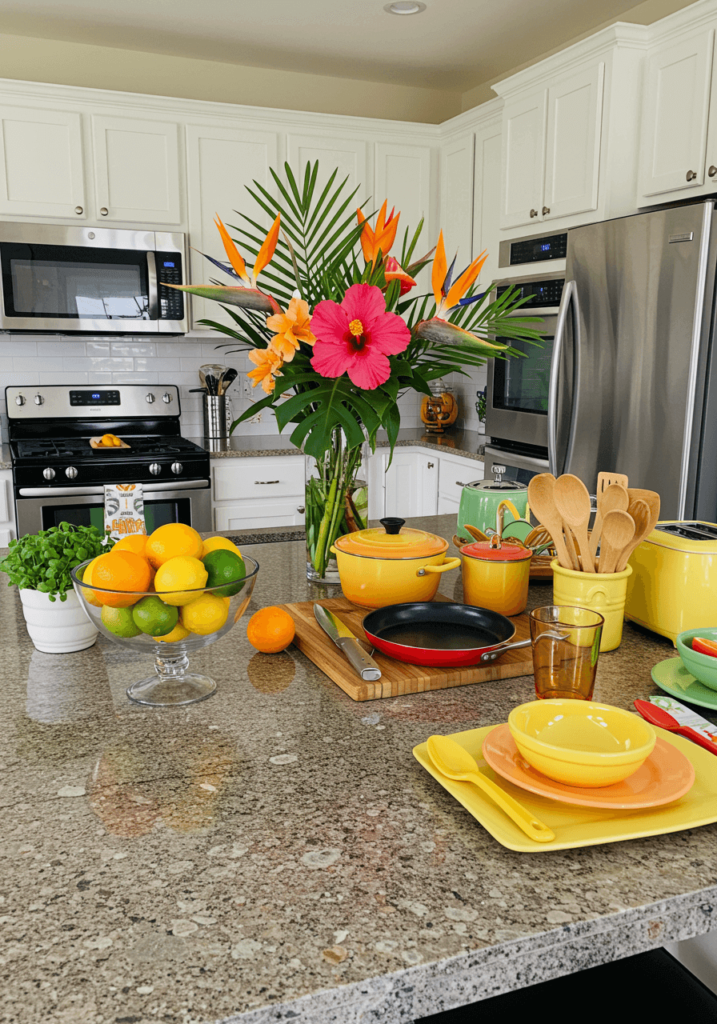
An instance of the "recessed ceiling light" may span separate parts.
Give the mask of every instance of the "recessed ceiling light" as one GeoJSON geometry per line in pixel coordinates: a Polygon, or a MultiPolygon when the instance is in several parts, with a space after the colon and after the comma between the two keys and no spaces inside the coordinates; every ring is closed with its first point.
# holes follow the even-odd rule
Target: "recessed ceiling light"
{"type": "Polygon", "coordinates": [[[420,13],[426,9],[426,4],[415,0],[395,0],[397,1],[385,5],[384,10],[388,13],[396,15],[412,15],[420,13]]]}

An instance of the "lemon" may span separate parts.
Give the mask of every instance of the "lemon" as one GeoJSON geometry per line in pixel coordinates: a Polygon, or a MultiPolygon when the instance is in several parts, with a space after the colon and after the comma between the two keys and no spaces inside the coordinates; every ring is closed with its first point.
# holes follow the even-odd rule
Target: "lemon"
{"type": "Polygon", "coordinates": [[[167,561],[158,569],[154,581],[155,591],[163,597],[164,603],[180,607],[196,600],[201,596],[208,577],[208,571],[199,559],[188,556],[178,556],[167,561]]]}
{"type": "MultiPolygon", "coordinates": [[[[81,578],[81,582],[88,585],[92,583],[92,571],[100,556],[98,556],[87,565],[81,578]]],[[[86,602],[92,606],[101,607],[102,603],[97,597],[93,591],[83,588],[82,595],[86,602]]]]}
{"type": "Polygon", "coordinates": [[[178,621],[178,612],[176,608],[166,604],[157,596],[146,596],[132,608],[132,615],[135,625],[143,632],[155,637],[165,636],[174,630],[178,621]]]}
{"type": "Polygon", "coordinates": [[[132,608],[128,607],[122,607],[102,606],[101,619],[103,624],[110,632],[119,637],[130,638],[140,635],[142,631],[135,622],[133,616],[132,608]]]}
{"type": "Polygon", "coordinates": [[[240,551],[236,545],[226,537],[215,536],[206,539],[203,544],[203,550],[200,557],[202,560],[211,552],[219,549],[228,550],[241,557],[240,551]]]}
{"type": "Polygon", "coordinates": [[[168,643],[173,643],[186,638],[189,634],[189,630],[178,621],[177,624],[171,632],[165,635],[157,637],[158,640],[168,643]]]}
{"type": "Polygon", "coordinates": [[[233,552],[221,548],[207,554],[203,560],[204,565],[208,572],[207,588],[221,587],[213,591],[215,595],[223,597],[232,596],[240,592],[243,587],[243,581],[246,574],[245,564],[242,558],[233,552]],[[231,585],[222,586],[226,583],[231,585]]]}
{"type": "Polygon", "coordinates": [[[203,550],[203,542],[198,532],[188,525],[180,523],[170,523],[157,528],[148,538],[146,548],[146,556],[152,565],[156,569],[171,559],[180,556],[189,556],[200,560],[203,550]]]}
{"type": "Polygon", "coordinates": [[[225,598],[217,597],[212,594],[205,594],[182,608],[181,621],[185,628],[198,635],[208,635],[220,630],[227,620],[229,611],[229,601],[225,598]]]}

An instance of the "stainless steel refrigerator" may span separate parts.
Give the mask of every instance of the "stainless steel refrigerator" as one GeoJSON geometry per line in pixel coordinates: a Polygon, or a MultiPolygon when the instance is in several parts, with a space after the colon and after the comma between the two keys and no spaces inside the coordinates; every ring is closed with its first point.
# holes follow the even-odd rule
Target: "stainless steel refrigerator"
{"type": "Polygon", "coordinates": [[[551,471],[575,473],[593,493],[599,470],[627,473],[631,486],[655,489],[662,497],[662,519],[695,518],[717,522],[717,360],[714,353],[717,246],[717,207],[712,200],[640,214],[571,230],[568,235],[566,281],[555,328],[547,416],[548,451],[551,471]]]}

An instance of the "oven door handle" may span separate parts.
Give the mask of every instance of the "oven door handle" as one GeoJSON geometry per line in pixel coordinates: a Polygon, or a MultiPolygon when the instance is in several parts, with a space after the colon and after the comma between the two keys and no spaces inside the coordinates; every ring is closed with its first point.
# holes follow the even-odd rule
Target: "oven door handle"
{"type": "MultiPolygon", "coordinates": [[[[18,493],[19,497],[40,497],[104,496],[104,490],[103,486],[87,487],[44,487],[40,488],[24,487],[19,488],[18,493]]],[[[196,489],[206,489],[210,487],[209,481],[181,481],[177,480],[171,482],[142,485],[144,496],[161,492],[196,489]]]]}
{"type": "Polygon", "coordinates": [[[563,289],[555,333],[551,364],[548,400],[548,420],[547,424],[549,469],[554,475],[558,475],[557,440],[557,417],[559,369],[568,311],[572,309],[574,346],[573,399],[565,464],[566,468],[570,463],[575,439],[578,405],[580,373],[580,321],[577,285],[575,281],[567,281],[563,289]]]}
{"type": "Polygon", "coordinates": [[[148,287],[149,311],[149,316],[150,320],[159,320],[160,316],[159,307],[159,296],[155,251],[147,251],[147,261],[148,287]]]}

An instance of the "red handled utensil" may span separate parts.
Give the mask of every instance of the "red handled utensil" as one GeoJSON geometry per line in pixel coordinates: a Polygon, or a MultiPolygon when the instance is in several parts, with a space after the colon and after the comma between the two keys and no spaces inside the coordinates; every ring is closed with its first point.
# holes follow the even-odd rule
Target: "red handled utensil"
{"type": "Polygon", "coordinates": [[[717,745],[707,737],[688,726],[681,726],[673,716],[663,709],[647,701],[637,699],[633,702],[637,711],[644,719],[652,724],[669,731],[675,732],[691,740],[717,756],[717,745]]]}

